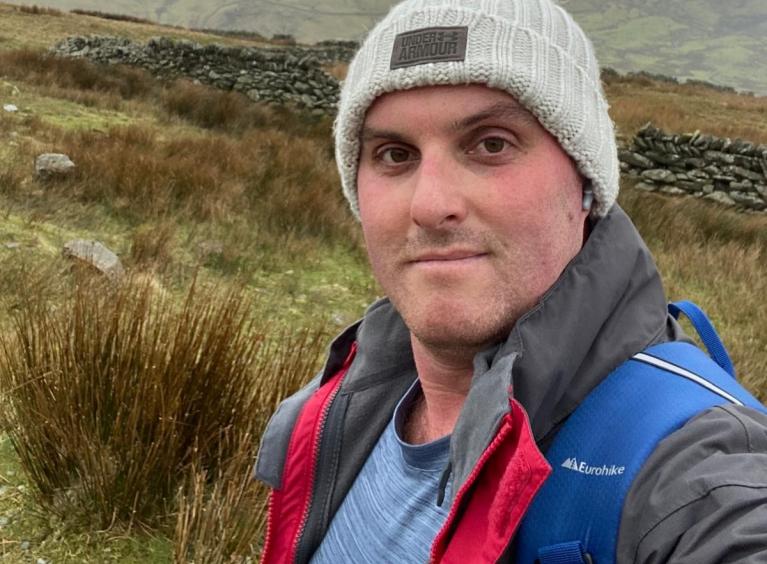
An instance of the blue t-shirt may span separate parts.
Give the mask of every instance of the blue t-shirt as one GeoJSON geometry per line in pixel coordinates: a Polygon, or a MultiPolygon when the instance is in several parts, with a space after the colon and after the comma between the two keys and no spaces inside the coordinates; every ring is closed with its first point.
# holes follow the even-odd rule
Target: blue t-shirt
{"type": "MultiPolygon", "coordinates": [[[[412,445],[402,440],[405,419],[422,390],[417,379],[397,406],[391,421],[382,434],[334,517],[322,542],[311,560],[312,564],[375,563],[421,564],[428,561],[432,542],[445,520],[450,509],[446,500],[441,507],[437,506],[439,484],[449,460],[450,435],[426,444],[412,445]]],[[[445,500],[451,499],[448,490],[445,500]]]]}

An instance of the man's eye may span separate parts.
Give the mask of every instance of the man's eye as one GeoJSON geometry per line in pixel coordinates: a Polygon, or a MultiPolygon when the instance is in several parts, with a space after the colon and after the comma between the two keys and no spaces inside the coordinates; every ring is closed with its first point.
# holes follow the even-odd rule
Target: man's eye
{"type": "Polygon", "coordinates": [[[398,147],[392,147],[383,150],[378,154],[378,158],[386,164],[398,164],[406,162],[410,159],[411,155],[409,150],[398,147]]]}
{"type": "Polygon", "coordinates": [[[480,143],[482,149],[487,153],[493,154],[502,152],[508,144],[506,140],[499,137],[488,137],[490,138],[483,139],[480,143]]]}

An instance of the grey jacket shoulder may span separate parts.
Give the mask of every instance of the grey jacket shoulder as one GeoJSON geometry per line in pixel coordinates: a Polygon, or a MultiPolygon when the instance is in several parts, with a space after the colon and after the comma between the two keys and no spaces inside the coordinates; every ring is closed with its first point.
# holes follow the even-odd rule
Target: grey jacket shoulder
{"type": "Polygon", "coordinates": [[[296,421],[304,404],[319,387],[323,373],[319,373],[304,387],[297,393],[280,403],[279,407],[271,417],[262,437],[255,468],[255,477],[275,489],[279,489],[281,485],[281,478],[289,441],[296,421]]]}
{"type": "Polygon", "coordinates": [[[254,477],[275,489],[281,489],[282,473],[293,428],[299,416],[304,405],[324,381],[340,369],[348,352],[350,343],[354,341],[359,322],[350,326],[337,336],[331,344],[329,353],[323,369],[303,388],[282,402],[275,413],[271,417],[262,436],[254,472],[254,477]]]}
{"type": "Polygon", "coordinates": [[[767,563],[767,415],[746,407],[729,405],[712,408],[697,416],[661,442],[645,464],[633,483],[624,505],[618,543],[618,563],[667,564],[710,564],[726,562],[751,563],[767,563]]]}

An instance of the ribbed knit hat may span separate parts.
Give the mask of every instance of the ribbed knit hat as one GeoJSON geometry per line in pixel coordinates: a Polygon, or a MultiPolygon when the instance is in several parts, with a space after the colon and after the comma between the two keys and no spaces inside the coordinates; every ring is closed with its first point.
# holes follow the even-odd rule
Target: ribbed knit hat
{"type": "Polygon", "coordinates": [[[550,0],[406,0],[396,6],[370,32],[350,66],[342,87],[335,127],[336,156],[344,192],[354,214],[359,216],[356,182],[360,147],[359,135],[367,110],[375,99],[385,93],[430,85],[482,84],[507,92],[536,116],[539,121],[559,142],[561,146],[574,160],[583,176],[590,179],[596,205],[591,209],[594,216],[604,216],[617,198],[619,183],[619,169],[614,131],[600,80],[600,72],[591,43],[569,14],[550,0]]]}

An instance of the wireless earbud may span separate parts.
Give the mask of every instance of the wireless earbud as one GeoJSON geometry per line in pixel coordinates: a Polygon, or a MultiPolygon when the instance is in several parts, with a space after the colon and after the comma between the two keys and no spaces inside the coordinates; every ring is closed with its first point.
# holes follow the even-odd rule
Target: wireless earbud
{"type": "Polygon", "coordinates": [[[590,184],[586,184],[584,187],[582,205],[582,209],[585,211],[590,211],[594,200],[594,196],[593,192],[590,187],[590,184]]]}

